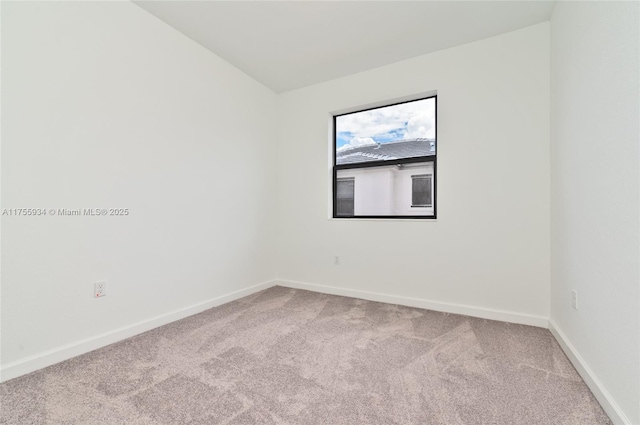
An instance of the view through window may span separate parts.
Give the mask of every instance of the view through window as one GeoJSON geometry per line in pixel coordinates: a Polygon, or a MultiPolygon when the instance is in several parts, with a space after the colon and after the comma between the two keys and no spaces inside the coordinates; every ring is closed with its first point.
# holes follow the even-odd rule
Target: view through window
{"type": "Polygon", "coordinates": [[[333,213],[333,218],[436,218],[436,121],[437,97],[432,97],[334,116],[333,213]]]}

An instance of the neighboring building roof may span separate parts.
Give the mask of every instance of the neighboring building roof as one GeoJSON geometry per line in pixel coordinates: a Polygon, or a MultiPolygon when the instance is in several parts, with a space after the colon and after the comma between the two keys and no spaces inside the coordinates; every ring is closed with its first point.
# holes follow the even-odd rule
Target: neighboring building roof
{"type": "Polygon", "coordinates": [[[336,152],[336,164],[348,164],[384,160],[390,160],[423,156],[430,156],[435,155],[435,141],[424,138],[417,138],[372,145],[368,145],[354,148],[347,149],[336,152]]]}

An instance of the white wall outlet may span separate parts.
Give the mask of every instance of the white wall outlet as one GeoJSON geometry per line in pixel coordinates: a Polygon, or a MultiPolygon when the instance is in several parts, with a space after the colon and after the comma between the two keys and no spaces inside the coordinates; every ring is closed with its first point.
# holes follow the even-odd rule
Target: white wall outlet
{"type": "Polygon", "coordinates": [[[334,265],[340,265],[340,257],[338,256],[334,256],[334,265]]]}
{"type": "Polygon", "coordinates": [[[105,281],[94,282],[94,298],[98,298],[106,296],[107,292],[107,282],[105,281]]]}
{"type": "Polygon", "coordinates": [[[578,294],[576,290],[572,290],[572,304],[573,308],[577,310],[578,308],[578,294]]]}

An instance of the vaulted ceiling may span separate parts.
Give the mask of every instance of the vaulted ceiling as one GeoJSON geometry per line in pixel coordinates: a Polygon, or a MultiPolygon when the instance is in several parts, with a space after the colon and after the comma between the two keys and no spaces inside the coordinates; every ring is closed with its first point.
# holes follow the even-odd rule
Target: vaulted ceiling
{"type": "Polygon", "coordinates": [[[246,1],[155,1],[137,0],[136,4],[275,91],[281,92],[329,80],[439,50],[489,37],[549,20],[555,1],[246,1]]]}

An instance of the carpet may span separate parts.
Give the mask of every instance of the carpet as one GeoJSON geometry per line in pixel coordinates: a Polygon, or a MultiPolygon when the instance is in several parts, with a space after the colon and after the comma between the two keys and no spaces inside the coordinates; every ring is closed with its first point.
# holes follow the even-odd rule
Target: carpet
{"type": "Polygon", "coordinates": [[[309,424],[586,425],[611,423],[548,330],[532,327],[280,287],[274,287],[35,372],[0,384],[0,424],[247,424],[309,424]]]}

